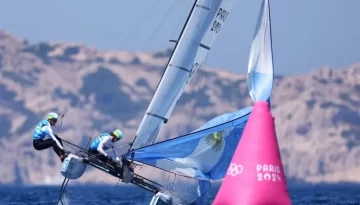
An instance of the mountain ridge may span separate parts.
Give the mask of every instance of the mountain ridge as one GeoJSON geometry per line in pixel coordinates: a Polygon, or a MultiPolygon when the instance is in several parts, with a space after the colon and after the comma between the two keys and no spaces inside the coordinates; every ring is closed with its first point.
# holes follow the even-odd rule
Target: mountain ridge
{"type": "MultiPolygon", "coordinates": [[[[95,136],[105,131],[118,127],[124,131],[125,137],[121,145],[123,150],[132,139],[156,88],[172,50],[168,49],[152,53],[145,53],[118,51],[99,51],[94,47],[79,43],[50,42],[31,44],[25,39],[16,38],[5,31],[0,31],[0,145],[5,152],[5,157],[1,160],[0,183],[7,184],[50,184],[62,182],[60,171],[61,164],[51,149],[39,152],[33,150],[31,137],[34,126],[49,111],[63,113],[67,110],[59,135],[76,144],[85,146],[91,136],[95,136]],[[16,136],[12,143],[8,143],[7,137],[16,136]]],[[[289,178],[307,182],[360,182],[360,176],[356,174],[360,169],[360,148],[359,144],[360,126],[360,63],[344,69],[321,68],[310,73],[296,76],[276,76],[272,96],[272,112],[275,117],[276,128],[285,169],[289,178]]],[[[180,99],[168,124],[162,134],[162,140],[192,131],[217,115],[237,110],[253,104],[247,90],[246,75],[233,74],[223,69],[202,68],[196,74],[180,99]]],[[[89,169],[77,182],[115,183],[117,180],[93,169],[89,169]]]]}

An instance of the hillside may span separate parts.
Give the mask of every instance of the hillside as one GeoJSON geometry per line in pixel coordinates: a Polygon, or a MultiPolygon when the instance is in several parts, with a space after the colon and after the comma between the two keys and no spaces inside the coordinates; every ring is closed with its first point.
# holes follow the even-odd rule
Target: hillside
{"type": "MultiPolygon", "coordinates": [[[[119,127],[124,131],[125,137],[122,143],[126,144],[131,141],[159,81],[172,50],[167,50],[155,53],[133,53],[118,51],[101,51],[86,45],[57,42],[49,43],[29,44],[26,40],[17,38],[5,32],[0,32],[0,144],[3,155],[0,161],[0,183],[35,184],[58,183],[62,178],[60,171],[61,164],[51,149],[40,152],[33,151],[31,134],[35,125],[48,111],[56,111],[60,113],[67,111],[60,129],[63,138],[85,147],[90,136],[119,127]]],[[[355,64],[346,69],[323,68],[303,76],[276,77],[273,95],[273,113],[276,119],[276,127],[286,172],[289,177],[312,182],[330,182],[345,181],[360,182],[360,101],[360,64],[355,64]]],[[[236,75],[223,70],[202,68],[197,74],[181,98],[164,132],[164,136],[175,136],[196,129],[214,116],[239,109],[253,104],[247,92],[246,75],[236,75]]],[[[115,178],[108,177],[96,170],[91,169],[78,181],[83,182],[117,182],[115,178]]]]}

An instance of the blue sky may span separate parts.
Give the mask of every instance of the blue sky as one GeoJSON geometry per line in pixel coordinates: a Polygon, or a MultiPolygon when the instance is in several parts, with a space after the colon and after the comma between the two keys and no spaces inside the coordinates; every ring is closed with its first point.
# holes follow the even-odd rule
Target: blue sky
{"type": "MultiPolygon", "coordinates": [[[[173,46],[168,40],[176,38],[187,16],[192,0],[109,0],[105,1],[93,0],[66,0],[56,1],[40,0],[34,1],[10,0],[0,0],[0,29],[4,29],[16,36],[29,39],[31,43],[56,40],[75,42],[83,42],[97,47],[101,49],[135,50],[154,51],[173,46]],[[164,17],[164,20],[156,34],[149,40],[164,17]],[[173,9],[165,16],[171,7],[173,9]],[[138,30],[134,30],[139,23],[138,30]]],[[[276,74],[291,75],[311,72],[314,69],[325,66],[329,66],[337,68],[347,67],[352,64],[360,61],[360,0],[299,0],[295,1],[283,0],[271,0],[274,61],[276,74]]],[[[246,73],[250,46],[260,6],[262,0],[238,0],[211,51],[208,57],[207,66],[224,68],[237,73],[246,73]]]]}

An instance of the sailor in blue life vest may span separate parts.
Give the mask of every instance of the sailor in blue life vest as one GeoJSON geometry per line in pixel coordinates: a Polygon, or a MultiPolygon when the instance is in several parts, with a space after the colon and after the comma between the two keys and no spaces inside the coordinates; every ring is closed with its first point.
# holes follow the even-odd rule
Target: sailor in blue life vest
{"type": "Polygon", "coordinates": [[[103,150],[107,150],[111,148],[112,148],[114,153],[114,156],[116,156],[116,160],[119,164],[120,163],[120,159],[116,150],[115,143],[116,142],[123,138],[123,134],[121,130],[117,129],[112,132],[108,133],[104,133],[97,137],[91,144],[89,149],[88,150],[88,155],[89,159],[93,159],[94,158],[98,159],[103,162],[109,164],[116,166],[118,164],[112,160],[111,156],[110,156],[103,150]]]}
{"type": "Polygon", "coordinates": [[[43,150],[52,147],[57,155],[60,157],[61,161],[63,161],[66,156],[66,153],[64,149],[62,144],[62,140],[55,134],[53,134],[53,130],[52,130],[51,126],[55,126],[56,123],[58,119],[58,115],[54,112],[50,112],[49,114],[48,112],[46,119],[40,121],[35,128],[34,132],[33,133],[33,147],[37,150],[43,150]],[[51,138],[45,139],[48,135],[51,138]]]}

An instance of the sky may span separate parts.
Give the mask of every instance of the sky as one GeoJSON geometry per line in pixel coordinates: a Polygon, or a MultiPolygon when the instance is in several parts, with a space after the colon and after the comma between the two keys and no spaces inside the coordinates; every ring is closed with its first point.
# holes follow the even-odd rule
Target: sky
{"type": "MultiPolygon", "coordinates": [[[[58,1],[38,0],[34,1],[12,0],[0,0],[0,29],[5,30],[18,37],[28,39],[31,44],[43,41],[83,42],[103,50],[156,51],[175,46],[168,40],[177,38],[190,10],[193,0],[109,0],[105,1],[93,0],[64,0],[58,1]]],[[[270,0],[273,43],[273,54],[275,74],[286,75],[294,75],[308,73],[325,66],[336,68],[345,68],[360,61],[360,0],[270,0]]],[[[246,73],[250,47],[259,11],[261,0],[238,0],[227,19],[207,58],[206,66],[226,69],[235,73],[246,73]]]]}

